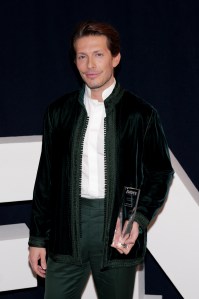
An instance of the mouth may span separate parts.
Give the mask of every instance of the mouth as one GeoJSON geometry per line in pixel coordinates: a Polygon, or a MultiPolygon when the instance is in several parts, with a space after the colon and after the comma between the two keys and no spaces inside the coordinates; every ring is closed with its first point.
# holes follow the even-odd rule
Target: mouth
{"type": "Polygon", "coordinates": [[[99,76],[99,73],[95,73],[91,72],[93,73],[84,73],[85,76],[89,79],[94,79],[99,76]]]}

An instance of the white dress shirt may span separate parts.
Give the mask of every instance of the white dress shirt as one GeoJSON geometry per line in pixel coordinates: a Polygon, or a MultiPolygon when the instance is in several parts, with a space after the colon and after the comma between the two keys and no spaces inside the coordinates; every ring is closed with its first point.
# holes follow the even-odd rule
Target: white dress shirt
{"type": "Polygon", "coordinates": [[[87,85],[85,88],[84,103],[89,119],[87,128],[84,140],[82,160],[82,167],[81,190],[81,196],[88,198],[105,198],[105,184],[104,161],[104,119],[106,116],[104,101],[112,92],[115,86],[116,82],[115,82],[105,90],[103,92],[102,97],[103,101],[101,103],[97,100],[91,98],[91,90],[87,85]]]}

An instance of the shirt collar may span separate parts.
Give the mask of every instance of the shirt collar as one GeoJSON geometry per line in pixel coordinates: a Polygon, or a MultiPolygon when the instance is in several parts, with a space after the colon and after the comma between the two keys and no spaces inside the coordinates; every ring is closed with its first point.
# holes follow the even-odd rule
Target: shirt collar
{"type": "MultiPolygon", "coordinates": [[[[116,80],[114,78],[114,82],[107,88],[103,91],[102,96],[103,102],[107,97],[108,99],[108,97],[112,92],[116,84],[116,80]]],[[[91,90],[86,84],[85,87],[85,96],[91,99],[91,90]]]]}

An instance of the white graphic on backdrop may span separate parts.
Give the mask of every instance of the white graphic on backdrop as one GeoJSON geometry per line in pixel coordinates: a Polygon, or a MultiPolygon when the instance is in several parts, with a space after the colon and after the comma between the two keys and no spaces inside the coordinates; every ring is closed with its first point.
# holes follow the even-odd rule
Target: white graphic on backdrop
{"type": "MultiPolygon", "coordinates": [[[[185,299],[194,299],[199,298],[199,289],[198,278],[199,260],[198,256],[199,248],[199,238],[197,238],[199,226],[199,201],[198,192],[172,153],[171,154],[172,164],[175,170],[175,176],[165,205],[155,223],[150,227],[148,237],[148,248],[167,275],[178,290],[185,299]]],[[[1,184],[0,193],[0,202],[9,202],[31,200],[34,182],[38,165],[41,148],[41,136],[30,136],[28,137],[12,137],[0,138],[0,180],[1,184]]],[[[144,295],[144,270],[138,270],[136,278],[134,297],[136,299],[159,299],[163,297],[161,295],[144,295]]],[[[82,299],[97,299],[94,289],[92,279],[90,279],[82,299]]],[[[6,225],[0,228],[0,241],[7,245],[5,249],[8,252],[10,244],[6,244],[6,225]],[[5,230],[2,238],[1,234],[1,229],[5,230]]],[[[13,289],[35,286],[35,280],[28,265],[26,265],[32,279],[32,285],[27,286],[15,285],[13,289]]],[[[20,248],[15,237],[11,236],[9,241],[12,242],[11,250],[14,248],[20,248]]],[[[4,279],[0,279],[0,291],[8,289],[4,279]]],[[[15,268],[19,270],[18,265],[12,264],[13,273],[15,268]]],[[[5,277],[4,271],[0,270],[0,277],[5,277]]],[[[0,257],[5,255],[0,252],[0,257]]],[[[6,256],[10,257],[7,252],[6,256]]],[[[27,242],[25,248],[26,251],[27,242]]]]}

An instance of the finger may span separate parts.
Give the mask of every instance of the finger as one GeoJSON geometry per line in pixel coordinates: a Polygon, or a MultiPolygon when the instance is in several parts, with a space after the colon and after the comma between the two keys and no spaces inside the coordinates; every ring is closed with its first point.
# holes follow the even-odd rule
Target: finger
{"type": "Polygon", "coordinates": [[[40,266],[38,266],[38,269],[37,274],[41,277],[45,278],[46,276],[46,270],[45,270],[40,266]]]}
{"type": "Polygon", "coordinates": [[[130,252],[133,247],[135,243],[131,243],[127,244],[127,243],[118,242],[115,247],[117,249],[121,251],[123,252],[121,253],[128,254],[130,252]]]}
{"type": "Polygon", "coordinates": [[[134,245],[137,239],[138,238],[133,237],[131,238],[127,238],[129,239],[125,240],[125,244],[129,244],[130,246],[130,244],[134,245]]]}
{"type": "Polygon", "coordinates": [[[115,248],[120,254],[123,254],[123,251],[119,248],[111,245],[111,247],[115,248]]]}
{"type": "Polygon", "coordinates": [[[120,254],[123,254],[122,246],[118,245],[122,243],[118,242],[117,243],[113,241],[111,245],[111,247],[115,248],[120,254]]]}
{"type": "Polygon", "coordinates": [[[133,246],[133,244],[124,244],[127,246],[123,249],[123,253],[126,255],[130,252],[133,246]]]}
{"type": "Polygon", "coordinates": [[[32,266],[33,272],[37,275],[44,278],[46,274],[46,272],[43,268],[42,270],[42,267],[39,265],[35,266],[32,266]]]}
{"type": "Polygon", "coordinates": [[[121,249],[117,248],[115,249],[121,254],[123,254],[123,251],[121,249]]]}
{"type": "Polygon", "coordinates": [[[134,244],[136,241],[138,237],[139,233],[135,232],[133,233],[131,233],[128,238],[125,239],[125,244],[134,244]]]}
{"type": "Polygon", "coordinates": [[[30,261],[29,262],[33,271],[36,272],[37,270],[38,264],[38,260],[33,258],[32,258],[28,260],[30,261]]]}
{"type": "Polygon", "coordinates": [[[120,242],[119,242],[114,246],[117,251],[121,254],[123,254],[123,247],[122,247],[120,242]]]}
{"type": "Polygon", "coordinates": [[[42,266],[38,265],[38,260],[36,259],[33,259],[29,260],[29,261],[32,269],[35,274],[39,275],[39,276],[44,278],[46,273],[46,269],[45,271],[42,266]]]}
{"type": "Polygon", "coordinates": [[[118,242],[115,247],[120,253],[122,253],[126,252],[128,245],[124,244],[125,243],[118,242]]]}
{"type": "Polygon", "coordinates": [[[41,268],[46,271],[47,266],[46,261],[46,255],[42,255],[41,258],[41,268]]]}
{"type": "Polygon", "coordinates": [[[33,271],[35,274],[41,276],[42,278],[44,273],[41,272],[39,268],[41,266],[36,265],[38,266],[35,266],[31,265],[31,267],[33,271]]]}
{"type": "Polygon", "coordinates": [[[127,244],[131,244],[135,243],[139,235],[139,225],[135,222],[134,222],[132,227],[131,232],[128,237],[127,239],[126,237],[125,243],[127,244]]]}

